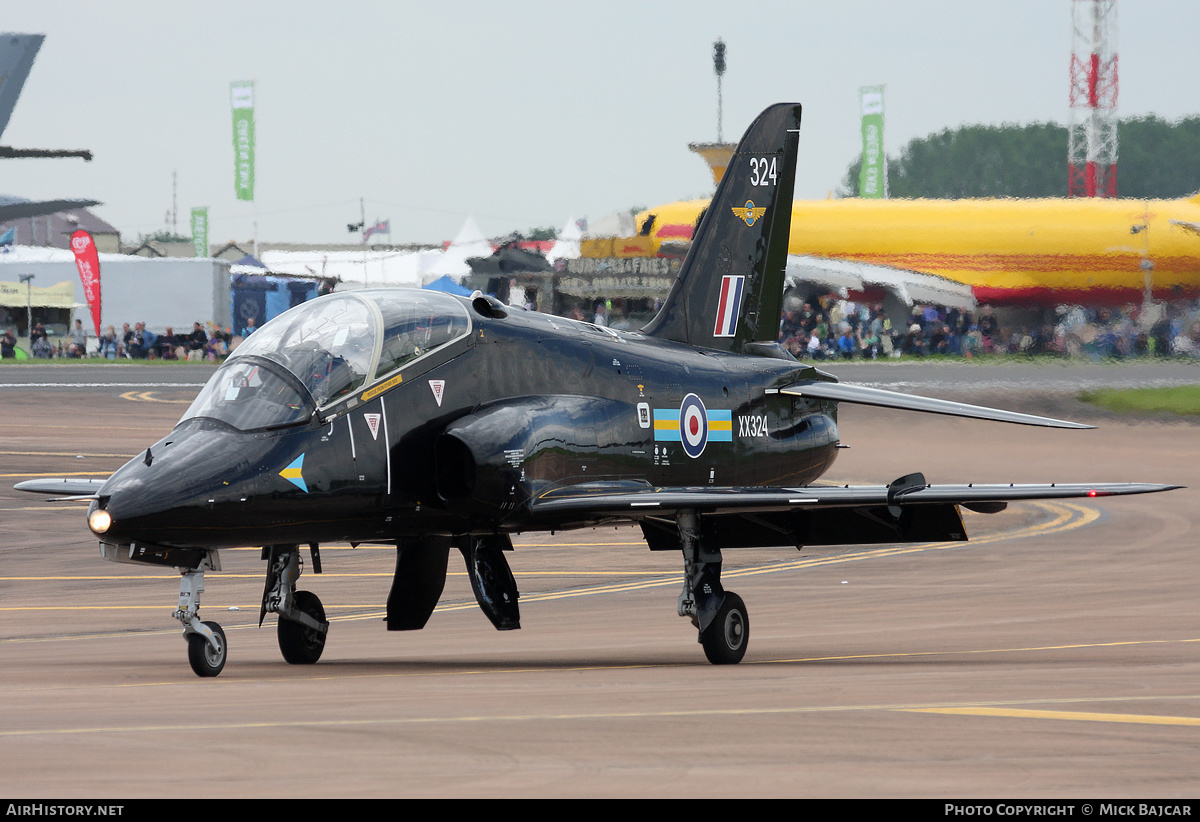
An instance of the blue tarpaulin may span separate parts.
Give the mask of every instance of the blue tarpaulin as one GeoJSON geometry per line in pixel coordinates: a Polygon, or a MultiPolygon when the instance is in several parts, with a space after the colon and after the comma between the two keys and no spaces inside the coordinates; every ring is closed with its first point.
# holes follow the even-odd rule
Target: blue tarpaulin
{"type": "Polygon", "coordinates": [[[424,286],[425,289],[436,290],[460,296],[468,296],[473,293],[470,289],[460,285],[449,275],[444,275],[424,286]]]}

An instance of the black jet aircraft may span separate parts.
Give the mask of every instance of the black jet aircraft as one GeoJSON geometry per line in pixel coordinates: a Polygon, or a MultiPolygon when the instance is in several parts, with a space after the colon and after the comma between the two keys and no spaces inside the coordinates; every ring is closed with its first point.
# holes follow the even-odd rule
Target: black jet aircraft
{"type": "Polygon", "coordinates": [[[790,355],[777,345],[801,106],[783,103],[763,111],[742,139],[659,315],[641,331],[628,333],[507,306],[484,294],[465,298],[419,290],[370,290],[331,294],[291,309],[248,337],[209,381],[171,433],[102,482],[22,482],[28,490],[87,493],[92,499],[86,519],[106,560],[175,567],[181,574],[178,608],[193,670],[201,676],[217,676],[226,662],[227,642],[221,627],[198,616],[205,573],[220,570],[220,548],[259,545],[268,568],[260,615],[277,614],[279,647],[288,663],[316,663],[330,626],[318,597],[297,588],[306,544],[313,572],[321,573],[320,544],[332,541],[396,545],[395,575],[385,609],[388,630],[423,628],[442,594],[451,548],[462,552],[477,601],[498,630],[519,628],[518,591],[505,557],[513,532],[562,530],[610,522],[637,522],[651,550],[681,550],[685,577],[676,609],[696,626],[705,655],[712,663],[738,663],[748,649],[749,619],[744,601],[721,586],[722,551],[742,547],[923,542],[967,539],[958,507],[993,513],[1015,500],[1141,493],[1168,489],[1160,484],[930,485],[917,472],[878,487],[817,485],[839,449],[837,403],[848,402],[1027,424],[1083,428],[1075,423],[847,385],[790,355]]]}

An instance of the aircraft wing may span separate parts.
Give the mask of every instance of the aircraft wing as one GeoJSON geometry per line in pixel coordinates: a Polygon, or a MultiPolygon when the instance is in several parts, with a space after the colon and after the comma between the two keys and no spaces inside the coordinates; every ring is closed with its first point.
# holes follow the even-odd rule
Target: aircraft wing
{"type": "Polygon", "coordinates": [[[786,276],[789,281],[815,282],[837,291],[851,290],[864,291],[874,287],[891,291],[907,305],[917,303],[941,305],[974,310],[976,303],[972,290],[969,285],[941,276],[889,266],[847,260],[792,254],[787,257],[786,276]]]}
{"type": "Polygon", "coordinates": [[[48,215],[79,208],[85,208],[101,204],[99,202],[85,199],[65,199],[34,201],[23,198],[5,195],[0,195],[0,223],[7,222],[18,219],[48,215]]]}
{"type": "Polygon", "coordinates": [[[884,507],[903,508],[908,506],[957,504],[982,512],[1001,511],[1007,502],[1046,499],[1086,498],[1150,493],[1171,490],[1182,486],[1144,483],[997,484],[928,485],[921,474],[912,474],[885,486],[817,485],[797,487],[734,488],[632,487],[601,483],[579,485],[550,491],[530,501],[534,516],[555,519],[578,517],[641,517],[691,509],[703,515],[726,515],[845,508],[866,509],[884,507]]]}

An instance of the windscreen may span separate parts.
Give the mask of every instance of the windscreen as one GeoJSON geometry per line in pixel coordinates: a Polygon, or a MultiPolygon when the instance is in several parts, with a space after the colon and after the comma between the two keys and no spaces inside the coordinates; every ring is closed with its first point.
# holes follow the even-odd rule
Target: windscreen
{"type": "Polygon", "coordinates": [[[463,303],[445,294],[415,289],[380,289],[331,295],[299,305],[271,320],[241,343],[192,404],[183,419],[202,416],[221,420],[243,430],[292,424],[310,419],[313,409],[322,409],[357,392],[362,386],[388,377],[411,363],[470,334],[470,319],[463,303]],[[287,378],[283,370],[294,376],[304,390],[287,378]]]}
{"type": "Polygon", "coordinates": [[[274,371],[272,366],[249,360],[236,360],[227,363],[213,375],[184,415],[181,422],[194,417],[202,417],[219,420],[241,430],[250,430],[283,426],[304,422],[310,417],[313,409],[307,398],[297,389],[292,381],[274,371]]]}
{"type": "Polygon", "coordinates": [[[244,341],[235,352],[234,357],[258,355],[278,363],[297,377],[311,393],[318,408],[352,392],[364,383],[371,371],[376,335],[376,318],[366,303],[354,297],[337,295],[307,303],[277,317],[244,341]]]}

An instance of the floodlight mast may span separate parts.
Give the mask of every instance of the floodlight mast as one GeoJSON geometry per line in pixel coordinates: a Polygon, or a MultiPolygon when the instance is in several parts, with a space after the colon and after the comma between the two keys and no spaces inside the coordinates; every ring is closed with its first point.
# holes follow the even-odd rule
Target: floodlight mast
{"type": "Polygon", "coordinates": [[[722,129],[722,122],[723,118],[722,107],[722,77],[726,69],[726,47],[721,38],[713,43],[713,52],[714,70],[717,77],[718,87],[718,122],[717,143],[723,142],[722,129]]]}

